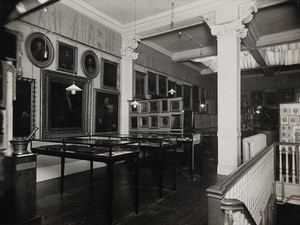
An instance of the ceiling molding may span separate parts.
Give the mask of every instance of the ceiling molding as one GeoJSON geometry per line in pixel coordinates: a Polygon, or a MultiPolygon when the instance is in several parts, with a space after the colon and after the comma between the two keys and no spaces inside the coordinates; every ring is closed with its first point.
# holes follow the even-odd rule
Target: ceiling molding
{"type": "Polygon", "coordinates": [[[211,56],[217,55],[217,47],[215,46],[212,46],[208,47],[204,47],[190,50],[179,52],[173,53],[172,56],[172,60],[176,62],[181,61],[185,61],[197,58],[201,58],[211,56]]]}
{"type": "Polygon", "coordinates": [[[258,39],[258,33],[256,23],[253,21],[251,21],[248,27],[249,27],[249,29],[246,37],[242,39],[242,42],[246,48],[250,53],[260,67],[263,72],[266,76],[274,76],[274,72],[269,68],[268,67],[266,63],[264,58],[258,48],[252,48],[257,45],[256,44],[258,39]]]}
{"type": "Polygon", "coordinates": [[[114,18],[110,17],[102,12],[91,6],[85,2],[81,0],[61,0],[60,2],[67,6],[71,8],[73,8],[77,11],[83,14],[88,16],[96,21],[101,21],[102,24],[120,33],[124,32],[123,31],[123,24],[122,24],[116,20],[114,18]]]}
{"type": "Polygon", "coordinates": [[[257,43],[257,47],[263,47],[281,44],[287,44],[285,43],[300,41],[300,29],[295,29],[293,30],[286,31],[284,32],[276,33],[268,35],[263,36],[258,39],[257,43]]]}

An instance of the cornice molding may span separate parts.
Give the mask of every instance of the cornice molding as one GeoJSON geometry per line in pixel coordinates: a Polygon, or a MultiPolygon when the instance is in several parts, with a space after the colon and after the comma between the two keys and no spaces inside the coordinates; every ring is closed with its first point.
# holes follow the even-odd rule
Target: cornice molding
{"type": "Polygon", "coordinates": [[[162,53],[172,58],[172,53],[169,51],[156,44],[152,43],[154,42],[146,41],[142,41],[142,43],[162,53]]]}

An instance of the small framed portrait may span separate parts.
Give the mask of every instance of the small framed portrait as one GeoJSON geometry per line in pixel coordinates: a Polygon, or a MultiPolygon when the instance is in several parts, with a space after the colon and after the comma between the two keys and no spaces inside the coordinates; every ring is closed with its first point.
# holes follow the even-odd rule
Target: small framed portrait
{"type": "Polygon", "coordinates": [[[148,121],[149,123],[148,118],[147,116],[143,116],[141,117],[140,118],[140,127],[143,128],[148,128],[149,126],[148,121]]]}
{"type": "Polygon", "coordinates": [[[178,84],[176,84],[176,97],[183,97],[182,94],[182,85],[178,84]]]}
{"type": "Polygon", "coordinates": [[[146,74],[143,73],[138,71],[135,71],[135,97],[142,99],[145,99],[145,80],[146,74]]]}
{"type": "Polygon", "coordinates": [[[57,64],[57,70],[60,70],[65,72],[74,73],[76,74],[77,72],[77,47],[58,41],[57,42],[57,47],[58,51],[57,53],[58,57],[57,64]]]}
{"type": "Polygon", "coordinates": [[[191,87],[186,85],[183,85],[183,106],[186,110],[186,108],[189,109],[191,108],[191,87]]]}
{"type": "Polygon", "coordinates": [[[105,88],[110,89],[119,90],[119,65],[117,62],[113,62],[105,59],[102,59],[102,87],[105,88]]]}
{"type": "Polygon", "coordinates": [[[160,116],[160,128],[170,128],[170,117],[168,116],[160,116]]]}
{"type": "Polygon", "coordinates": [[[168,112],[168,100],[161,100],[161,112],[168,112]]]}
{"type": "Polygon", "coordinates": [[[159,81],[158,79],[159,83],[159,95],[164,96],[168,95],[167,94],[167,90],[166,88],[167,82],[167,78],[165,76],[159,75],[159,81]]]}
{"type": "Polygon", "coordinates": [[[181,109],[180,104],[180,100],[170,100],[170,111],[173,112],[179,112],[181,109]]]}
{"type": "Polygon", "coordinates": [[[157,129],[158,127],[158,116],[156,115],[154,116],[150,116],[150,128],[154,128],[157,129]]]}
{"type": "Polygon", "coordinates": [[[287,103],[294,102],[294,90],[292,89],[286,89],[284,90],[279,90],[279,103],[287,103]]]}
{"type": "Polygon", "coordinates": [[[99,60],[97,56],[93,51],[89,50],[88,50],[84,52],[83,53],[81,57],[81,67],[83,72],[87,77],[92,79],[96,77],[98,75],[100,68],[99,60]]]}
{"type": "Polygon", "coordinates": [[[152,113],[158,113],[159,111],[159,101],[150,101],[149,104],[150,109],[149,112],[152,113]]]}
{"type": "Polygon", "coordinates": [[[268,106],[274,106],[278,104],[278,95],[277,91],[266,91],[265,94],[265,105],[268,106]]]}
{"type": "Polygon", "coordinates": [[[134,116],[132,117],[130,117],[130,128],[133,129],[137,129],[138,127],[138,117],[134,116]]]}
{"type": "Polygon", "coordinates": [[[25,47],[27,55],[31,63],[40,68],[45,68],[51,65],[54,59],[54,50],[53,46],[51,42],[46,35],[38,32],[34,32],[36,33],[31,33],[26,39],[25,43],[25,47]]]}
{"type": "Polygon", "coordinates": [[[148,113],[148,102],[140,102],[141,106],[140,104],[141,108],[141,113],[148,113]]]}
{"type": "Polygon", "coordinates": [[[182,129],[182,120],[181,115],[171,115],[171,128],[174,129],[182,129]]]}
{"type": "Polygon", "coordinates": [[[258,105],[262,106],[264,102],[264,100],[263,96],[264,96],[262,91],[254,91],[256,92],[252,92],[251,95],[252,105],[255,106],[260,106],[258,105]]]}
{"type": "Polygon", "coordinates": [[[148,72],[148,93],[152,95],[157,95],[157,74],[151,73],[153,72],[148,72]]]}

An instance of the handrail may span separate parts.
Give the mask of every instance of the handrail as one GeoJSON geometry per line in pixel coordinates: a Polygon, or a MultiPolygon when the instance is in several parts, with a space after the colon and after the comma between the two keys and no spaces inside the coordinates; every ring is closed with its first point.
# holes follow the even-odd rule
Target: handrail
{"type": "Polygon", "coordinates": [[[216,184],[211,186],[206,190],[208,194],[207,195],[209,196],[216,197],[221,199],[224,195],[238,180],[241,177],[251,168],[264,156],[269,152],[269,150],[273,148],[275,143],[273,143],[248,160],[243,164],[239,167],[237,168],[223,180],[220,182],[216,184]]]}
{"type": "Polygon", "coordinates": [[[237,199],[225,199],[225,198],[221,200],[221,208],[222,210],[233,211],[242,211],[246,217],[250,225],[257,225],[251,214],[245,204],[241,201],[237,199]]]}

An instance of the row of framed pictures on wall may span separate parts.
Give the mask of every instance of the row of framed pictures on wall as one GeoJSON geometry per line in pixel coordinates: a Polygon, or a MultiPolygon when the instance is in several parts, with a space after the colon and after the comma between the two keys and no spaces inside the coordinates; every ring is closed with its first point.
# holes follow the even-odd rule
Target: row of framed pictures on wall
{"type": "Polygon", "coordinates": [[[174,99],[168,99],[152,100],[142,101],[138,101],[139,105],[135,106],[132,106],[131,104],[130,111],[132,113],[157,113],[176,112],[181,112],[183,107],[182,104],[182,98],[176,98],[174,99]]]}
{"type": "Polygon", "coordinates": [[[167,76],[160,75],[160,74],[149,71],[145,73],[135,70],[135,81],[134,83],[135,97],[139,99],[146,99],[146,95],[157,96],[161,98],[168,97],[183,97],[183,107],[190,109],[192,108],[192,101],[199,100],[199,87],[192,85],[191,86],[183,84],[179,84],[174,81],[169,80],[167,76]],[[167,91],[172,89],[176,92],[172,94],[167,91]]]}
{"type": "MultiPolygon", "coordinates": [[[[279,103],[287,103],[294,102],[295,100],[295,96],[294,89],[282,89],[284,90],[262,91],[257,91],[251,92],[251,102],[253,106],[261,106],[263,105],[271,107],[274,106],[278,106],[279,103]]],[[[243,102],[243,98],[242,96],[242,100],[243,102]]]]}
{"type": "Polygon", "coordinates": [[[181,129],[183,128],[182,119],[182,114],[174,114],[170,115],[160,115],[140,116],[130,116],[130,130],[144,128],[157,129],[161,128],[176,129],[181,129]]]}
{"type": "MultiPolygon", "coordinates": [[[[25,42],[25,47],[27,55],[32,64],[40,68],[44,68],[49,67],[52,63],[56,55],[56,69],[68,73],[77,74],[78,60],[78,48],[74,45],[70,45],[61,41],[57,41],[56,48],[56,54],[52,43],[48,37],[44,34],[37,32],[29,34],[25,42]]],[[[80,60],[81,68],[85,76],[90,79],[96,78],[101,70],[101,79],[102,87],[113,89],[119,89],[119,64],[105,59],[101,59],[101,65],[98,57],[94,51],[90,50],[87,50],[82,53],[80,60]]]]}

